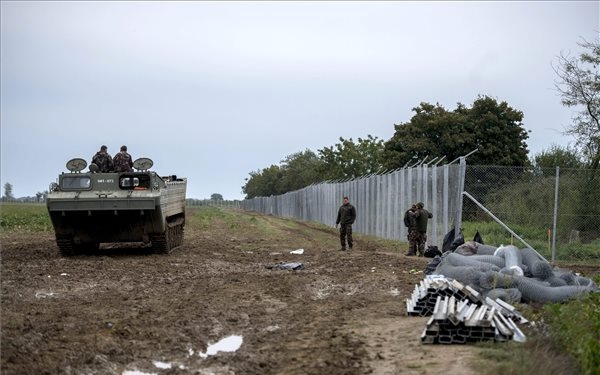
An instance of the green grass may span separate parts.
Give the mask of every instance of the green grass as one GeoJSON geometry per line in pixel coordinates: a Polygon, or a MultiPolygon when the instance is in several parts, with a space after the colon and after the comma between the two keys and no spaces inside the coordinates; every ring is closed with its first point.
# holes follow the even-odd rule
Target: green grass
{"type": "MultiPolygon", "coordinates": [[[[562,303],[547,304],[538,308],[526,306],[522,312],[532,322],[527,326],[521,327],[528,338],[525,343],[508,342],[504,343],[484,343],[478,345],[483,349],[480,353],[477,368],[482,375],[510,374],[579,375],[600,375],[600,293],[589,293],[580,298],[562,303]]],[[[594,281],[600,281],[600,275],[594,281]]]]}
{"type": "Polygon", "coordinates": [[[556,339],[560,345],[564,347],[569,354],[575,358],[582,368],[582,374],[587,375],[596,375],[600,374],[600,292],[586,295],[579,299],[562,304],[548,304],[544,306],[544,314],[549,324],[552,337],[556,339]]]}
{"type": "Polygon", "coordinates": [[[0,206],[0,229],[3,231],[20,231],[35,232],[52,230],[52,225],[46,206],[43,204],[25,204],[3,203],[0,206]]]}
{"type": "Polygon", "coordinates": [[[193,208],[187,207],[187,220],[189,224],[202,229],[209,229],[216,220],[224,220],[226,216],[224,212],[218,208],[206,206],[202,206],[193,208]]]}
{"type": "Polygon", "coordinates": [[[250,216],[246,214],[241,214],[236,210],[205,206],[191,207],[186,207],[188,224],[204,230],[212,228],[216,225],[223,225],[232,230],[239,230],[249,228],[253,230],[267,230],[272,227],[266,224],[263,219],[259,219],[255,216],[250,216]]]}
{"type": "MultiPolygon", "coordinates": [[[[527,247],[521,241],[514,237],[501,225],[493,221],[480,221],[474,222],[462,221],[463,234],[466,241],[472,240],[478,230],[485,243],[496,246],[512,244],[520,248],[527,247]]],[[[586,259],[594,261],[600,261],[600,238],[589,243],[574,243],[570,244],[561,242],[556,242],[556,260],[582,260],[586,259]]],[[[552,255],[551,242],[548,237],[548,229],[539,227],[519,225],[509,223],[508,225],[514,232],[543,256],[550,260],[552,255]]]]}

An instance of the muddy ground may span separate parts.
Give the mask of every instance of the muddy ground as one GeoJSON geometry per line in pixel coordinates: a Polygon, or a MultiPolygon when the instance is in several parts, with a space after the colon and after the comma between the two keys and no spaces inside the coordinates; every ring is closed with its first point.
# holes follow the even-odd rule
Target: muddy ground
{"type": "Polygon", "coordinates": [[[168,255],[155,255],[138,246],[102,245],[99,253],[65,258],[59,256],[52,232],[32,233],[1,233],[1,374],[404,374],[477,373],[470,363],[480,349],[472,345],[422,345],[419,339],[428,318],[407,317],[405,301],[421,278],[428,259],[404,256],[405,249],[391,243],[358,236],[353,252],[340,252],[336,230],[315,224],[232,211],[207,213],[188,210],[184,244],[168,255]],[[232,335],[242,337],[238,350],[207,355],[208,346],[232,335]],[[305,269],[294,271],[268,268],[285,262],[301,262],[305,269]],[[289,253],[304,248],[303,255],[289,253]]]}

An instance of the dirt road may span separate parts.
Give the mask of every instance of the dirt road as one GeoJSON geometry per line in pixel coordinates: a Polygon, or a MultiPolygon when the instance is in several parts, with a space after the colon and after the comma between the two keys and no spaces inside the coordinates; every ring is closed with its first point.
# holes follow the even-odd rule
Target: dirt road
{"type": "Polygon", "coordinates": [[[358,236],[353,252],[340,252],[336,230],[319,225],[239,212],[188,211],[184,245],[168,255],[149,254],[138,246],[117,247],[103,245],[98,254],[60,258],[52,233],[3,233],[1,237],[1,374],[399,374],[477,373],[469,368],[468,362],[478,349],[472,346],[447,346],[421,345],[420,337],[427,319],[406,316],[405,301],[422,278],[427,259],[403,256],[405,249],[398,249],[394,243],[358,236]],[[232,336],[238,340],[237,345],[212,354],[213,345],[232,336]],[[303,270],[284,270],[269,267],[288,262],[303,263],[303,270]],[[304,254],[290,254],[301,248],[304,254]]]}

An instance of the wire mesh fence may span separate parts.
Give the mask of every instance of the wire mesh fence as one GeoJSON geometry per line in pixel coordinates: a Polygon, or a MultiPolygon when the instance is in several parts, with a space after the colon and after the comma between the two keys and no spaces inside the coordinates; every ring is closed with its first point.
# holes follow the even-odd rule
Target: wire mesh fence
{"type": "Polygon", "coordinates": [[[403,222],[404,212],[417,202],[423,202],[426,209],[434,215],[428,226],[428,244],[434,244],[441,248],[443,238],[450,228],[460,222],[462,183],[464,179],[465,160],[461,158],[459,164],[433,165],[420,165],[415,167],[405,168],[381,175],[372,175],[341,182],[331,182],[312,185],[300,190],[277,196],[252,198],[242,202],[242,209],[280,216],[319,222],[332,227],[335,223],[338,209],[344,196],[348,196],[357,211],[357,218],[353,228],[354,232],[388,239],[407,240],[407,230],[403,222]]]}
{"type": "Polygon", "coordinates": [[[486,166],[467,166],[463,156],[458,164],[435,166],[424,165],[402,169],[383,175],[373,175],[347,181],[313,185],[300,190],[277,196],[253,198],[242,202],[241,208],[273,215],[314,221],[333,226],[343,196],[348,196],[357,209],[357,220],[353,228],[355,232],[385,238],[406,241],[407,231],[402,222],[402,217],[411,204],[422,201],[433,216],[428,229],[428,244],[442,248],[444,236],[452,228],[461,229],[466,242],[478,233],[485,243],[497,246],[510,244],[534,249],[549,260],[600,260],[600,174],[599,170],[486,166]]]}
{"type": "Polygon", "coordinates": [[[580,260],[591,259],[600,260],[600,171],[581,169],[537,168],[487,166],[467,166],[465,177],[462,227],[465,240],[478,231],[486,243],[494,245],[514,243],[518,247],[532,247],[549,260],[580,260]]]}

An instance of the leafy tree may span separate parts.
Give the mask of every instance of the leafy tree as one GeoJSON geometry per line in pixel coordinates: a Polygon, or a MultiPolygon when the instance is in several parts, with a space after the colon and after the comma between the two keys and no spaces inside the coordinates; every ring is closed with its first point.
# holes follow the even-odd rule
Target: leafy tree
{"type": "Polygon", "coordinates": [[[367,138],[358,138],[357,144],[351,139],[339,138],[340,142],[331,147],[326,147],[322,149],[318,150],[319,156],[323,163],[320,166],[320,175],[325,180],[329,179],[352,178],[358,177],[383,170],[384,152],[384,141],[368,134],[367,138]]]}
{"type": "Polygon", "coordinates": [[[598,233],[598,223],[587,218],[594,218],[598,211],[595,203],[600,201],[597,187],[598,175],[597,171],[600,170],[600,75],[599,71],[600,61],[600,38],[592,42],[584,41],[577,44],[585,49],[577,58],[561,54],[558,58],[558,66],[554,67],[558,78],[554,84],[562,98],[563,105],[580,109],[573,118],[573,122],[566,130],[564,134],[574,136],[576,144],[582,155],[586,164],[590,169],[586,175],[579,184],[581,192],[578,204],[580,220],[575,224],[578,230],[594,232],[598,233]]]}
{"type": "Polygon", "coordinates": [[[300,152],[289,155],[282,161],[281,168],[283,172],[280,188],[285,192],[297,190],[312,184],[323,180],[319,172],[321,169],[320,167],[323,163],[313,151],[307,149],[303,152],[300,152]]]}
{"type": "Polygon", "coordinates": [[[260,171],[251,172],[246,184],[242,187],[242,191],[246,194],[246,198],[250,198],[258,196],[266,196],[282,194],[286,192],[300,189],[309,185],[323,180],[320,174],[322,162],[312,150],[307,150],[289,155],[283,160],[279,166],[273,165],[260,171]]]}
{"type": "Polygon", "coordinates": [[[221,194],[217,193],[213,193],[211,196],[210,200],[215,201],[223,201],[223,196],[221,194]]]}
{"type": "Polygon", "coordinates": [[[528,165],[528,151],[526,141],[529,133],[522,126],[523,113],[512,108],[505,102],[500,102],[488,96],[480,96],[469,109],[459,106],[456,111],[467,115],[466,132],[471,134],[465,151],[468,152],[477,148],[478,152],[469,157],[469,164],[510,166],[515,167],[528,165]]]}
{"type": "Polygon", "coordinates": [[[512,108],[505,102],[500,102],[488,96],[479,96],[470,109],[459,102],[455,110],[449,111],[438,104],[421,103],[419,107],[413,108],[415,114],[408,123],[395,124],[395,134],[385,144],[385,152],[386,168],[401,168],[414,159],[422,160],[428,157],[430,161],[434,158],[445,157],[447,161],[451,161],[476,149],[479,151],[468,158],[471,165],[481,165],[523,166],[528,164],[526,139],[528,135],[522,124],[523,113],[512,108]]]}
{"type": "Polygon", "coordinates": [[[4,185],[4,193],[3,200],[6,201],[10,201],[14,200],[13,191],[13,186],[11,183],[7,182],[4,185]]]}
{"type": "Polygon", "coordinates": [[[281,194],[283,192],[280,186],[280,183],[283,173],[280,167],[276,165],[271,165],[271,166],[262,170],[255,171],[250,173],[250,177],[242,188],[242,192],[245,194],[247,199],[262,196],[268,196],[281,194]]]}
{"type": "Polygon", "coordinates": [[[548,149],[543,151],[533,156],[531,163],[535,168],[553,168],[557,167],[564,168],[583,168],[583,163],[576,150],[569,147],[562,147],[557,145],[553,145],[548,149]]]}
{"type": "Polygon", "coordinates": [[[565,134],[574,136],[577,144],[591,169],[600,168],[600,76],[599,72],[600,60],[600,39],[593,42],[584,41],[577,44],[587,50],[576,57],[561,54],[558,58],[558,65],[554,69],[558,77],[554,84],[562,98],[563,105],[570,107],[577,107],[581,108],[573,118],[573,122],[566,130],[565,134]]]}
{"type": "Polygon", "coordinates": [[[466,118],[458,113],[450,112],[437,103],[433,105],[429,103],[422,102],[419,106],[412,109],[415,114],[408,123],[394,124],[395,134],[385,144],[385,166],[390,169],[400,168],[411,162],[423,160],[427,157],[431,160],[435,157],[445,156],[449,161],[467,153],[465,143],[469,142],[471,134],[466,133],[464,129],[466,118]]]}

